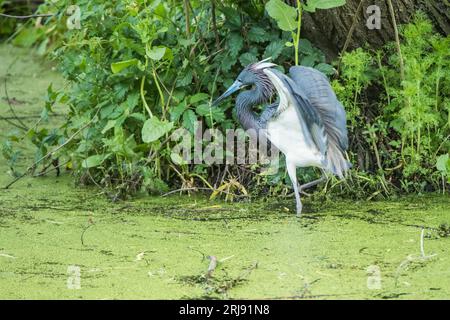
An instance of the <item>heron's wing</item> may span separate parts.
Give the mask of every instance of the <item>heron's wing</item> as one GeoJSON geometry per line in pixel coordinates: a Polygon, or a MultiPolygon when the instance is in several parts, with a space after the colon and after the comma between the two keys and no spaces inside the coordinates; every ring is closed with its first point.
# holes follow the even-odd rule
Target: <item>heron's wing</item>
{"type": "Polygon", "coordinates": [[[302,66],[290,67],[289,73],[291,78],[299,89],[304,92],[315,109],[319,114],[325,128],[326,133],[331,143],[335,143],[341,150],[342,152],[348,149],[348,140],[346,122],[346,114],[344,108],[337,98],[326,76],[316,69],[302,66]]]}
{"type": "Polygon", "coordinates": [[[312,141],[320,152],[325,155],[327,151],[327,137],[325,133],[325,128],[318,112],[313,106],[306,95],[294,81],[282,73],[274,69],[265,69],[264,71],[272,82],[278,93],[280,101],[277,111],[278,114],[286,110],[287,108],[294,107],[296,111],[303,130],[306,137],[311,137],[312,141]]]}

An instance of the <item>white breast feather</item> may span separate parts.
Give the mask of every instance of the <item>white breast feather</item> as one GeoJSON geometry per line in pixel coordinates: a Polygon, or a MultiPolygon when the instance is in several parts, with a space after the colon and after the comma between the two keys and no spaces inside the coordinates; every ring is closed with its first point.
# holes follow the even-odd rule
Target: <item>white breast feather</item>
{"type": "Polygon", "coordinates": [[[280,101],[279,106],[277,110],[279,115],[268,122],[267,131],[269,140],[282,152],[285,154],[287,161],[291,162],[300,167],[311,166],[321,167],[323,162],[323,157],[317,149],[307,144],[294,105],[293,98],[282,83],[282,80],[277,77],[270,69],[265,69],[264,71],[271,81],[278,93],[280,101]]]}

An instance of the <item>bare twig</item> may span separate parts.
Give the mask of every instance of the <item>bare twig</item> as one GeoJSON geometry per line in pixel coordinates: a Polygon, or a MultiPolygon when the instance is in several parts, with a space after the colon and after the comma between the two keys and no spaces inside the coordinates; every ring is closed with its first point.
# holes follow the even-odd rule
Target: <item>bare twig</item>
{"type": "Polygon", "coordinates": [[[34,14],[21,16],[15,15],[10,15],[2,13],[0,13],[0,16],[8,18],[21,19],[37,18],[40,17],[51,17],[55,15],[56,14],[34,14]]]}
{"type": "Polygon", "coordinates": [[[396,21],[396,19],[394,9],[392,4],[392,0],[388,0],[388,4],[390,13],[391,16],[394,29],[394,33],[397,49],[399,56],[400,68],[400,72],[402,83],[405,79],[404,64],[400,43],[398,28],[396,21]]]}
{"type": "Polygon", "coordinates": [[[52,165],[50,164],[39,173],[33,176],[35,177],[39,177],[47,174],[53,171],[57,170],[57,176],[59,176],[60,168],[66,165],[71,161],[69,160],[65,162],[56,166],[48,170],[47,169],[52,165]]]}
{"type": "Polygon", "coordinates": [[[424,247],[424,234],[425,228],[421,228],[420,242],[420,246],[421,256],[408,255],[405,260],[403,260],[397,268],[395,276],[395,284],[397,287],[398,281],[398,279],[402,270],[407,268],[409,264],[414,263],[412,262],[418,261],[423,262],[436,256],[438,254],[427,255],[425,254],[424,247]]]}
{"type": "Polygon", "coordinates": [[[228,281],[225,288],[226,291],[232,288],[239,283],[246,280],[252,272],[254,270],[258,268],[258,263],[256,260],[252,265],[247,268],[246,269],[243,273],[236,278],[231,280],[232,281],[228,281]]]}
{"type": "Polygon", "coordinates": [[[17,124],[10,120],[12,119],[16,119],[16,117],[4,117],[0,116],[0,120],[1,120],[5,121],[14,126],[22,130],[26,131],[26,128],[24,128],[18,124],[17,124]]]}
{"type": "Polygon", "coordinates": [[[342,58],[342,56],[347,50],[354,32],[357,23],[359,19],[359,13],[362,7],[364,0],[361,0],[358,6],[354,15],[354,18],[351,27],[348,32],[347,37],[342,50],[341,53],[341,58],[339,61],[338,67],[337,69],[339,74],[342,58]]]}
{"type": "MultiPolygon", "coordinates": [[[[29,116],[25,116],[11,117],[13,116],[7,117],[0,117],[0,120],[9,121],[7,120],[20,119],[38,119],[43,118],[39,115],[31,115],[29,116]]],[[[55,113],[50,116],[59,117],[66,116],[64,115],[55,113]]]]}
{"type": "Polygon", "coordinates": [[[189,246],[188,248],[192,250],[193,251],[200,253],[202,256],[202,261],[205,259],[206,255],[201,251],[197,249],[193,248],[189,246]]]}
{"type": "Polygon", "coordinates": [[[99,109],[93,118],[77,131],[62,144],[57,147],[53,150],[49,152],[45,155],[39,159],[26,169],[26,171],[21,175],[16,178],[3,188],[7,189],[15,183],[24,177],[30,172],[40,163],[44,160],[50,157],[59,150],[61,149],[68,144],[81,132],[86,128],[91,125],[100,109],[99,109]]]}
{"type": "Polygon", "coordinates": [[[81,242],[83,246],[85,245],[84,242],[84,235],[87,230],[94,225],[94,223],[91,218],[89,218],[88,223],[88,224],[83,230],[80,237],[81,242]]]}
{"type": "Polygon", "coordinates": [[[28,131],[29,129],[26,124],[22,121],[20,117],[17,116],[13,107],[12,108],[11,100],[10,100],[7,88],[7,83],[8,75],[6,75],[4,81],[4,89],[6,97],[6,100],[8,104],[10,110],[14,117],[20,124],[20,126],[23,130],[28,131]]]}
{"type": "Polygon", "coordinates": [[[13,115],[13,119],[17,120],[20,124],[15,123],[4,117],[1,117],[1,119],[6,121],[16,127],[25,131],[29,130],[28,128],[23,121],[19,118],[15,112],[14,108],[12,107],[7,88],[7,82],[9,74],[9,70],[13,67],[12,66],[17,62],[18,58],[17,56],[9,66],[8,66],[4,80],[4,88],[6,99],[5,99],[7,102],[10,110],[13,115]]]}
{"type": "Polygon", "coordinates": [[[216,11],[215,0],[211,0],[211,9],[212,19],[213,31],[215,35],[216,47],[218,50],[220,47],[220,41],[218,32],[217,27],[216,15],[216,11]]]}

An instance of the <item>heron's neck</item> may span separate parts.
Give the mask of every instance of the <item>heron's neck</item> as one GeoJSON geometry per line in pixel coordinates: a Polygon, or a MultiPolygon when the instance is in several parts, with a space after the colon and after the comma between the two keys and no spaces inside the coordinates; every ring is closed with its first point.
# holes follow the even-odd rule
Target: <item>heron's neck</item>
{"type": "Polygon", "coordinates": [[[242,126],[245,130],[252,129],[260,130],[261,126],[259,116],[253,111],[253,107],[263,102],[264,100],[264,96],[262,92],[262,88],[256,84],[255,89],[250,90],[242,92],[237,96],[236,103],[236,113],[239,120],[242,126]]]}

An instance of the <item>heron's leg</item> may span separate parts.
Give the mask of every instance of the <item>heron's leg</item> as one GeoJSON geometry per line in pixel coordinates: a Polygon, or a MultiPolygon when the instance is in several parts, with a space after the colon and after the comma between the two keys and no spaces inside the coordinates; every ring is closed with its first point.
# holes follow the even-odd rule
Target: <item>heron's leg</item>
{"type": "Polygon", "coordinates": [[[287,160],[287,168],[290,179],[293,185],[296,201],[296,212],[298,217],[300,217],[302,210],[302,205],[298,188],[297,181],[296,171],[296,167],[293,163],[289,163],[287,160]]]}
{"type": "Polygon", "coordinates": [[[324,174],[322,177],[318,179],[308,183],[304,184],[299,187],[300,192],[316,185],[327,180],[327,178],[324,174]]]}

